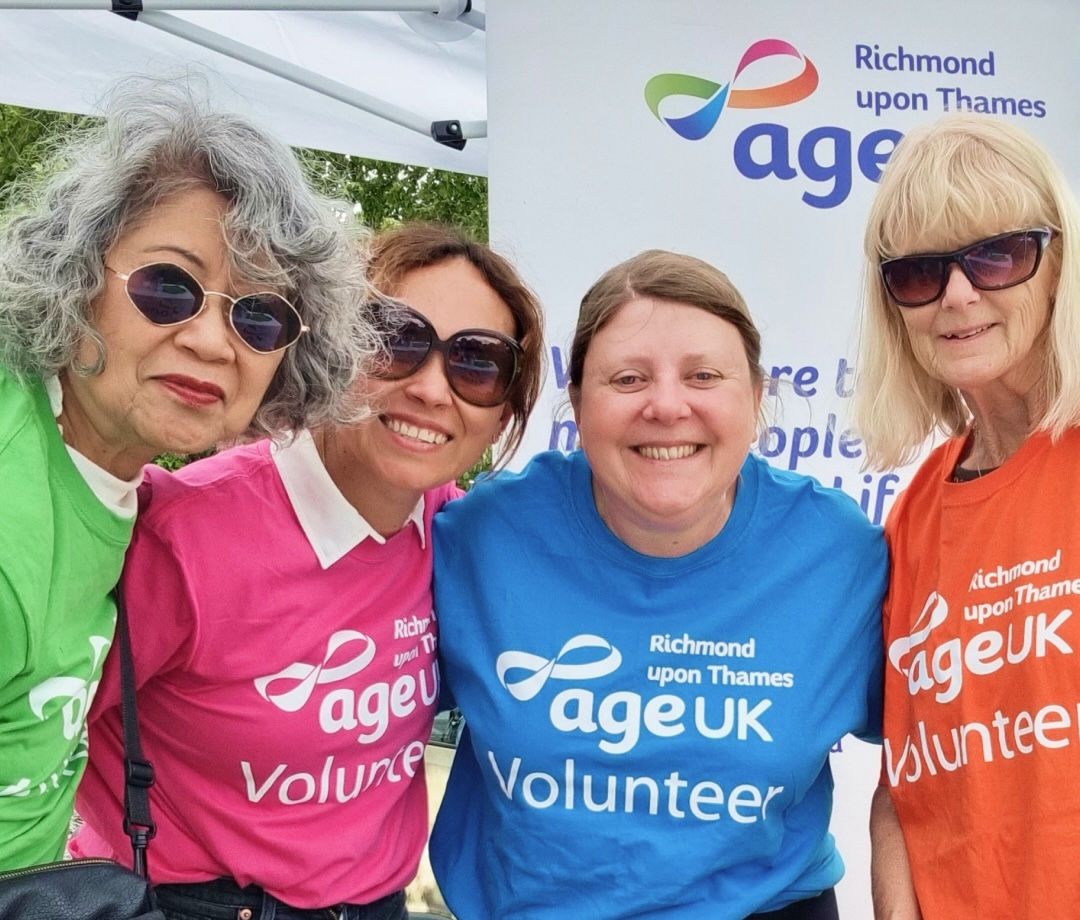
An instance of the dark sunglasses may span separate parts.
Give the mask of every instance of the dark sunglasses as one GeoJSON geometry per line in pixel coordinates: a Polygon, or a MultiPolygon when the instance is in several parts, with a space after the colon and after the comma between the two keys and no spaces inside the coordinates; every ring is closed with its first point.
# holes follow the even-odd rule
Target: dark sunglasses
{"type": "Polygon", "coordinates": [[[199,282],[183,268],[171,263],[160,262],[142,266],[126,274],[105,266],[124,282],[128,299],[148,321],[159,326],[179,325],[194,319],[206,307],[209,294],[223,298],[229,304],[228,317],[232,329],[245,345],[261,354],[270,354],[295,344],[303,333],[309,331],[296,308],[287,300],[273,292],[254,293],[235,298],[221,292],[205,290],[199,282]]]}
{"type": "Polygon", "coordinates": [[[936,254],[920,254],[885,260],[880,263],[881,277],[888,292],[899,307],[913,307],[926,305],[940,298],[947,285],[950,264],[957,263],[973,287],[986,291],[1000,290],[1023,283],[1036,275],[1043,253],[1055,233],[1050,228],[1042,227],[1005,233],[979,241],[953,252],[936,254]]]}
{"type": "Polygon", "coordinates": [[[520,369],[522,349],[514,339],[495,331],[484,329],[467,329],[456,332],[445,340],[439,338],[433,326],[422,314],[402,304],[390,301],[380,301],[373,304],[373,310],[387,340],[388,359],[374,371],[374,376],[389,380],[403,379],[417,372],[434,352],[442,354],[445,374],[451,390],[464,401],[479,407],[493,407],[506,402],[520,369]]]}

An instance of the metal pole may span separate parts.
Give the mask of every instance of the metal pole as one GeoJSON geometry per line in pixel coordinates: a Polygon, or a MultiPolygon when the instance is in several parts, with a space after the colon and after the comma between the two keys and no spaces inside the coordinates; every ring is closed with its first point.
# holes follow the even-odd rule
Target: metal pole
{"type": "MultiPolygon", "coordinates": [[[[261,11],[402,12],[438,12],[440,5],[438,0],[375,0],[371,2],[359,2],[355,0],[303,0],[302,5],[296,0],[143,0],[143,9],[147,11],[210,11],[214,10],[231,11],[261,11]]],[[[113,8],[110,0],[0,0],[0,9],[23,10],[98,10],[109,11],[113,8]]],[[[470,13],[463,16],[463,20],[474,15],[470,13]]]]}
{"type": "Polygon", "coordinates": [[[145,11],[139,15],[138,21],[272,74],[422,134],[430,135],[430,121],[400,107],[255,49],[166,13],[145,11]]]}
{"type": "Polygon", "coordinates": [[[487,138],[487,120],[477,120],[475,121],[465,121],[461,122],[462,134],[463,139],[487,138]]]}
{"type": "Polygon", "coordinates": [[[460,21],[465,23],[480,31],[486,31],[486,17],[484,13],[478,10],[472,10],[463,13],[458,17],[460,21]]]}
{"type": "MultiPolygon", "coordinates": [[[[142,10],[137,17],[139,22],[247,64],[421,134],[431,136],[433,122],[414,113],[334,80],[325,77],[167,13],[161,9],[186,10],[295,11],[298,0],[142,0],[142,10]]],[[[365,11],[438,12],[442,5],[438,0],[378,0],[366,3],[355,0],[304,0],[303,11],[365,11]]],[[[112,0],[0,0],[0,9],[43,10],[113,10],[112,0]]],[[[461,140],[487,137],[487,121],[461,122],[461,140]]],[[[461,19],[482,30],[486,23],[483,13],[473,11],[462,14],[461,19]]]]}

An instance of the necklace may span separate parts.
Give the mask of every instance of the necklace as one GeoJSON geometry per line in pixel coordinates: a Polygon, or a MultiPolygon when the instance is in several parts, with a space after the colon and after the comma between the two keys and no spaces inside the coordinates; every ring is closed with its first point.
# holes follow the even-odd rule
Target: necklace
{"type": "Polygon", "coordinates": [[[965,469],[958,465],[954,469],[951,478],[951,482],[970,482],[980,478],[985,475],[993,471],[999,467],[994,467],[978,469],[965,469]]]}
{"type": "Polygon", "coordinates": [[[974,481],[995,470],[1000,466],[1000,461],[991,466],[972,469],[963,468],[960,464],[965,460],[969,459],[974,450],[977,433],[977,425],[973,420],[969,430],[967,443],[951,475],[951,481],[957,483],[974,481]]]}

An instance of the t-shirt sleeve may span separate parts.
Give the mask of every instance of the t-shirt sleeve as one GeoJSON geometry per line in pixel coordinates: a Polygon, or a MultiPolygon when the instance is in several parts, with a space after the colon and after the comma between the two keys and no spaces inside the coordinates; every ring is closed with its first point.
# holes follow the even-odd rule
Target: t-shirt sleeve
{"type": "MultiPolygon", "coordinates": [[[[886,520],[884,533],[890,562],[889,574],[891,579],[894,575],[893,559],[901,525],[909,498],[909,492],[905,489],[894,504],[886,520]]],[[[883,657],[886,649],[890,618],[892,612],[889,593],[887,592],[882,604],[881,620],[882,624],[882,633],[881,637],[883,657]]],[[[886,770],[884,750],[882,756],[882,764],[879,780],[879,785],[888,786],[888,776],[886,770]]]]}
{"type": "MultiPolygon", "coordinates": [[[[452,482],[439,490],[435,517],[432,526],[432,543],[437,571],[440,562],[449,563],[449,556],[453,551],[454,531],[445,514],[447,503],[455,501],[466,494],[452,482]]],[[[446,678],[447,672],[440,655],[439,661],[440,675],[440,692],[437,708],[438,712],[448,711],[456,708],[456,702],[452,691],[446,678]]],[[[434,591],[434,600],[437,616],[442,615],[439,606],[439,593],[434,591]]]]}
{"type": "Polygon", "coordinates": [[[13,386],[0,370],[0,481],[3,491],[0,501],[0,867],[12,868],[41,860],[41,841],[28,831],[27,784],[23,756],[36,742],[32,733],[26,734],[26,675],[33,671],[42,642],[46,640],[44,619],[50,590],[53,532],[51,502],[46,481],[47,455],[39,435],[32,427],[30,410],[24,398],[12,397],[13,386]]]}
{"type": "Polygon", "coordinates": [[[879,655],[871,674],[866,693],[867,718],[863,729],[855,734],[861,740],[876,744],[882,744],[883,712],[883,693],[884,677],[882,663],[879,655]]]}
{"type": "MultiPolygon", "coordinates": [[[[4,569],[3,559],[0,559],[0,635],[2,639],[0,651],[0,688],[4,688],[26,667],[29,641],[26,612],[4,569]]],[[[0,692],[0,700],[4,696],[0,692]]]]}
{"type": "Polygon", "coordinates": [[[874,537],[866,551],[865,570],[868,590],[863,594],[865,609],[860,612],[864,626],[864,633],[861,640],[867,662],[865,691],[866,709],[866,720],[861,730],[853,733],[860,739],[872,743],[880,744],[882,740],[884,675],[884,636],[882,626],[882,618],[888,582],[888,552],[881,530],[875,527],[874,537]]]}
{"type": "MultiPolygon", "coordinates": [[[[0,736],[11,739],[12,733],[3,726],[5,709],[12,689],[9,685],[26,666],[29,646],[26,613],[3,568],[3,563],[0,559],[0,736]]],[[[35,860],[20,842],[20,834],[25,828],[25,815],[17,808],[21,801],[17,796],[26,795],[26,781],[17,761],[0,750],[0,867],[10,868],[24,865],[35,860]]],[[[6,741],[9,751],[18,751],[21,747],[13,741],[6,741]]]]}
{"type": "MultiPolygon", "coordinates": [[[[133,540],[126,556],[121,582],[131,638],[132,655],[137,688],[143,685],[152,677],[185,666],[193,655],[197,639],[197,608],[185,571],[181,547],[157,521],[151,518],[139,522],[136,526],[133,540]]],[[[106,662],[102,679],[90,716],[93,723],[103,712],[120,704],[118,643],[114,643],[106,662]]]]}
{"type": "Polygon", "coordinates": [[[445,712],[457,708],[456,700],[447,680],[445,679],[446,669],[440,655],[438,661],[440,672],[439,698],[437,704],[437,712],[445,712]]]}
{"type": "Polygon", "coordinates": [[[44,481],[38,482],[38,476],[28,477],[27,471],[40,471],[47,462],[41,443],[30,432],[26,417],[19,419],[15,429],[0,436],[0,482],[4,483],[4,495],[0,502],[0,710],[5,699],[3,689],[30,665],[37,645],[41,640],[41,613],[45,608],[49,592],[49,561],[51,557],[52,523],[48,516],[51,505],[44,481]]]}

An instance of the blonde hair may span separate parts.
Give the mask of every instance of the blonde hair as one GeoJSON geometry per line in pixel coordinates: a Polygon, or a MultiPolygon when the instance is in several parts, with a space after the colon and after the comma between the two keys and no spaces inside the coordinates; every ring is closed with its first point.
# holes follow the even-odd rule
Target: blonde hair
{"type": "Polygon", "coordinates": [[[1037,426],[1057,437],[1080,420],[1080,218],[1080,212],[1064,178],[1043,147],[1027,133],[1001,120],[973,114],[952,114],[906,135],[890,158],[871,209],[864,238],[864,297],[854,418],[865,445],[867,467],[885,469],[911,462],[926,439],[936,431],[953,438],[964,431],[971,417],[959,391],[932,378],[918,362],[911,347],[900,312],[886,292],[878,269],[881,260],[916,252],[946,252],[995,233],[1045,226],[1056,231],[1039,271],[1056,271],[1058,280],[1051,304],[1044,375],[1040,384],[1045,408],[1037,426]]]}

